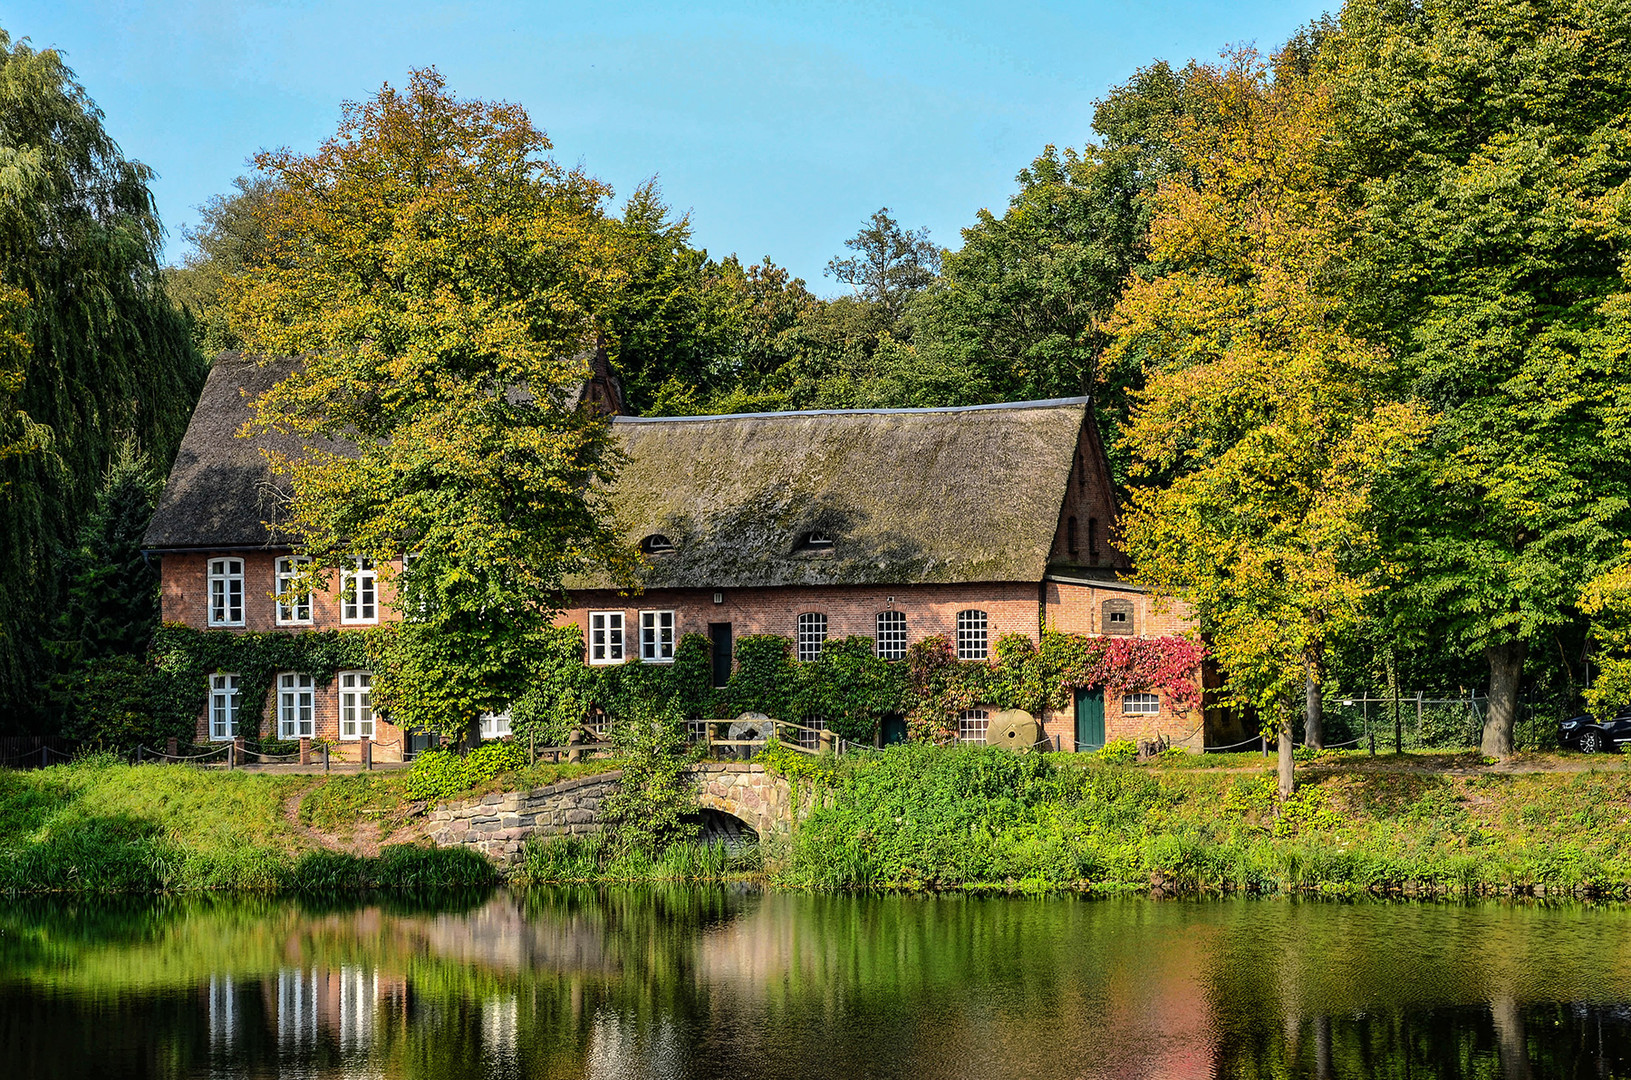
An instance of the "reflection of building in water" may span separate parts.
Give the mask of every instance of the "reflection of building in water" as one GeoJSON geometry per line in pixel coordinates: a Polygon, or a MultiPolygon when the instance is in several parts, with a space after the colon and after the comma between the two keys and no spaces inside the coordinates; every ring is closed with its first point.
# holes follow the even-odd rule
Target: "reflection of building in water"
{"type": "MultiPolygon", "coordinates": [[[[299,1054],[312,1051],[321,1039],[331,1041],[343,1055],[366,1055],[378,1037],[380,1024],[392,1016],[406,1017],[407,987],[405,980],[360,967],[343,966],[336,970],[286,968],[260,981],[259,1011],[281,1054],[299,1054]]],[[[212,1051],[234,1051],[243,1041],[245,1015],[243,993],[254,994],[255,984],[241,985],[232,975],[211,975],[206,992],[207,1026],[212,1051]]],[[[515,1007],[512,1000],[509,1011],[509,1044],[514,1046],[515,1007]]],[[[256,1000],[249,998],[248,1023],[255,1024],[256,1000]]]]}
{"type": "Polygon", "coordinates": [[[314,970],[309,972],[297,969],[287,969],[278,971],[276,988],[275,1024],[279,1049],[284,1051],[306,1049],[316,1044],[318,1028],[319,973],[314,970]]]}
{"type": "Polygon", "coordinates": [[[513,1059],[517,1049],[519,1020],[519,1007],[517,999],[513,994],[483,1001],[479,1007],[483,1054],[488,1058],[500,1060],[513,1059]]]}
{"type": "Polygon", "coordinates": [[[376,1017],[379,989],[378,973],[351,967],[341,967],[338,973],[329,973],[328,978],[334,988],[330,996],[336,1016],[334,1028],[338,1033],[341,1053],[357,1052],[366,1049],[372,1041],[376,1017]]]}
{"type": "Polygon", "coordinates": [[[589,1042],[584,1074],[588,1080],[643,1080],[648,1077],[667,1077],[684,1075],[690,1062],[691,1047],[681,1035],[671,1017],[657,1014],[647,1018],[627,1017],[610,1008],[602,1008],[594,1015],[589,1034],[589,1042]]]}
{"type": "Polygon", "coordinates": [[[230,975],[212,975],[209,980],[207,1002],[207,1014],[209,1037],[212,1050],[229,1049],[236,1043],[237,1012],[234,981],[230,975]]]}

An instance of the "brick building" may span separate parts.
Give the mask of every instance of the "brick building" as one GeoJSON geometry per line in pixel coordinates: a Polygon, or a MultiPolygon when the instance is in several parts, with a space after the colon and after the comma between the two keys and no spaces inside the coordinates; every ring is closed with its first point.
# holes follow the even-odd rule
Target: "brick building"
{"type": "MultiPolygon", "coordinates": [[[[1112,542],[1117,513],[1107,465],[1086,397],[961,408],[827,411],[676,418],[616,417],[612,428],[627,458],[609,498],[621,530],[646,554],[639,593],[624,593],[591,576],[567,582],[572,602],[562,618],[583,627],[590,664],[668,661],[683,633],[707,634],[713,642],[716,682],[728,677],[736,639],[753,634],[784,634],[802,660],[814,657],[828,638],[869,635],[889,660],[928,635],[945,634],[963,658],[986,658],[999,635],[1018,632],[1037,640],[1044,627],[1073,633],[1157,637],[1186,633],[1192,624],[1182,611],[1157,611],[1146,592],[1119,579],[1128,562],[1112,542]]],[[[294,557],[278,531],[278,501],[261,453],[271,437],[237,438],[252,400],[284,371],[227,355],[213,368],[148,534],[147,547],[162,558],[163,618],[201,627],[285,631],[366,625],[391,616],[390,568],[359,563],[333,590],[294,608],[277,604],[278,576],[294,557]]],[[[392,741],[402,737],[367,702],[368,672],[344,672],[324,687],[292,671],[279,676],[264,714],[278,734],[392,741]]],[[[1197,750],[1207,738],[1201,709],[1178,709],[1160,692],[1105,696],[1084,692],[1070,714],[1043,716],[1045,731],[1067,749],[1159,734],[1197,750]]],[[[201,703],[200,738],[228,738],[234,710],[231,672],[213,676],[210,701],[201,703]]],[[[976,737],[988,709],[964,717],[964,733],[976,737]]],[[[610,392],[590,393],[601,405],[621,400],[612,379],[610,392]]]]}

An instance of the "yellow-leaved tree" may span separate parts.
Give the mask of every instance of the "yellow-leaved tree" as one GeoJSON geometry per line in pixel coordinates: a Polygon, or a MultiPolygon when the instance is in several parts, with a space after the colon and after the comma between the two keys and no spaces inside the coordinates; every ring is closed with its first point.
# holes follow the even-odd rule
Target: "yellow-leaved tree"
{"type": "Polygon", "coordinates": [[[1321,745],[1318,687],[1327,646],[1359,621],[1366,599],[1382,582],[1382,562],[1370,524],[1371,479],[1407,451],[1426,429],[1421,411],[1395,402],[1388,356],[1345,330],[1336,279],[1343,255],[1343,208],[1328,178],[1329,101],[1319,85],[1298,68],[1291,49],[1268,63],[1249,49],[1193,71],[1184,91],[1191,98],[1171,132],[1186,164],[1154,192],[1150,240],[1153,277],[1132,280],[1113,317],[1109,363],[1139,369],[1144,382],[1122,441],[1131,458],[1134,489],[1122,529],[1137,581],[1194,607],[1225,675],[1225,700],[1256,713],[1278,745],[1281,794],[1293,791],[1292,719],[1306,698],[1309,743],[1321,745]]]}
{"type": "Polygon", "coordinates": [[[412,556],[395,596],[404,620],[381,631],[374,688],[377,704],[400,725],[460,735],[485,711],[501,709],[524,688],[541,638],[561,606],[563,576],[591,565],[625,568],[629,560],[594,493],[616,468],[603,416],[570,406],[569,393],[588,375],[583,345],[596,329],[596,318],[625,283],[617,231],[607,223],[605,185],[548,159],[549,141],[519,106],[457,99],[434,70],[422,70],[400,92],[387,85],[371,101],[346,105],[340,130],[314,153],[264,152],[255,161],[270,183],[257,212],[265,239],[247,269],[225,283],[236,326],[252,352],[303,358],[299,368],[258,400],[255,426],[300,436],[308,449],[274,459],[293,492],[284,526],[310,561],[297,590],[323,586],[356,561],[412,556]]]}

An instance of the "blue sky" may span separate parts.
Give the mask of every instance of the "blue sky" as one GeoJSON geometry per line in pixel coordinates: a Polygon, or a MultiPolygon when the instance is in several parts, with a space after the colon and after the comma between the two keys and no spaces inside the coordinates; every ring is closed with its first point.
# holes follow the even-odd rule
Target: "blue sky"
{"type": "Polygon", "coordinates": [[[0,0],[0,28],[64,52],[126,153],[156,169],[155,195],[170,236],[166,257],[178,260],[195,206],[228,187],[256,149],[274,145],[309,151],[335,129],[342,100],[366,98],[386,81],[401,85],[409,68],[436,65],[459,95],[519,102],[551,137],[558,161],[582,165],[624,194],[655,173],[671,206],[692,214],[695,241],[715,255],[770,256],[828,296],[841,288],[821,271],[873,209],[886,204],[908,227],[927,226],[937,243],[954,247],[979,208],[1006,206],[1015,174],[1049,143],[1079,146],[1089,138],[1093,101],[1152,59],[1212,58],[1230,42],[1271,48],[1335,3],[1318,0],[1117,3],[864,3],[643,3],[361,2],[0,0]]]}

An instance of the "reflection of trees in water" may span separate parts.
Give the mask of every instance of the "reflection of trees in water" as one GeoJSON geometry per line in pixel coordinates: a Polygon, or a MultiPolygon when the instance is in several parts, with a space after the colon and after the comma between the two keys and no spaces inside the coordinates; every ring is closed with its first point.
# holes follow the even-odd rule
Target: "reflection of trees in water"
{"type": "Polygon", "coordinates": [[[1433,905],[844,897],[652,888],[500,892],[446,911],[421,904],[178,903],[156,908],[150,925],[124,911],[99,928],[82,913],[0,914],[0,1013],[14,1034],[0,1043],[0,1075],[80,1076],[110,1060],[145,1060],[131,1073],[422,1077],[511,1076],[1151,1076],[1499,1076],[1624,1074],[1631,1024],[1622,1010],[1548,1003],[1631,998],[1631,960],[1600,946],[1631,922],[1631,912],[1433,905]],[[65,993],[47,1007],[28,989],[45,981],[65,993]],[[28,1031],[29,1069],[17,1070],[18,1031],[28,1031]]]}

